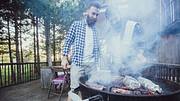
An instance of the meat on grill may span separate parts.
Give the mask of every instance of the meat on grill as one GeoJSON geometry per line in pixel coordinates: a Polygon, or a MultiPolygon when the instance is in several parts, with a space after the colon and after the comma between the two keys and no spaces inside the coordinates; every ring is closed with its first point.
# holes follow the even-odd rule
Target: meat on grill
{"type": "Polygon", "coordinates": [[[143,77],[139,77],[137,78],[140,83],[143,87],[148,89],[155,93],[157,92],[158,93],[162,93],[162,88],[159,87],[159,85],[157,85],[151,81],[143,77]]]}
{"type": "Polygon", "coordinates": [[[127,88],[132,89],[137,89],[141,87],[141,85],[136,79],[131,76],[125,76],[123,80],[123,83],[127,88]]]}
{"type": "Polygon", "coordinates": [[[131,76],[123,76],[125,77],[120,76],[119,78],[114,78],[116,79],[111,78],[113,79],[110,85],[106,86],[101,84],[99,84],[95,82],[86,82],[86,86],[87,85],[92,88],[98,90],[104,90],[109,91],[115,93],[123,94],[136,95],[147,95],[151,96],[154,95],[158,95],[162,94],[162,88],[159,87],[159,85],[157,85],[148,79],[141,77],[139,77],[136,79],[131,76]]]}

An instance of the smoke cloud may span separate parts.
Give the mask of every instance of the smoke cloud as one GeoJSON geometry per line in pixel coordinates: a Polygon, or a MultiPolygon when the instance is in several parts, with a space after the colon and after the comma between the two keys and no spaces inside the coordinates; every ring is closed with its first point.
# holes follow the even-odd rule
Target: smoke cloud
{"type": "MultiPolygon", "coordinates": [[[[141,71],[145,68],[150,67],[149,63],[158,61],[156,59],[156,54],[155,50],[157,46],[158,41],[160,40],[159,36],[160,28],[160,1],[158,0],[119,0],[113,1],[109,0],[105,3],[108,5],[106,12],[102,14],[101,13],[99,17],[99,21],[97,24],[98,29],[98,33],[100,33],[101,43],[101,52],[102,52],[99,65],[97,70],[110,70],[112,75],[141,75],[141,71]]],[[[97,73],[97,72],[93,74],[91,75],[96,75],[97,73]]]]}

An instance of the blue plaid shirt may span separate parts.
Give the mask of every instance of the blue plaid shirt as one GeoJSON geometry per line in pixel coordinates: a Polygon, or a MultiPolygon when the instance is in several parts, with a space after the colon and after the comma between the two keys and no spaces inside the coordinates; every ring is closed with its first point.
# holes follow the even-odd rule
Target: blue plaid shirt
{"type": "MultiPolygon", "coordinates": [[[[81,66],[83,61],[83,57],[84,51],[85,42],[86,26],[87,24],[85,18],[84,20],[78,21],[74,21],[69,30],[65,39],[65,42],[63,50],[63,55],[66,56],[68,55],[69,51],[69,50],[72,44],[72,63],[73,63],[78,66],[81,66]]],[[[95,26],[92,27],[93,33],[93,39],[94,37],[93,42],[94,40],[93,49],[93,56],[95,57],[95,61],[96,63],[98,62],[99,52],[99,45],[97,33],[95,27],[95,26]]]]}

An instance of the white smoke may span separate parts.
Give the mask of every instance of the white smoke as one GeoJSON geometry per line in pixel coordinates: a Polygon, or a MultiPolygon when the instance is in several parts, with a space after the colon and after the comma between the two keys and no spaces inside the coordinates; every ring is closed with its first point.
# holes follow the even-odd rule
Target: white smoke
{"type": "Polygon", "coordinates": [[[101,21],[97,25],[99,29],[98,30],[103,41],[101,43],[101,52],[102,50],[100,67],[103,68],[111,70],[112,73],[116,75],[120,73],[120,72],[124,74],[139,74],[144,68],[148,67],[147,64],[156,60],[156,55],[154,50],[155,46],[159,39],[158,33],[160,32],[160,1],[158,0],[117,0],[111,1],[113,0],[109,0],[106,2],[108,5],[108,11],[111,12],[106,15],[107,19],[101,16],[101,21]]]}

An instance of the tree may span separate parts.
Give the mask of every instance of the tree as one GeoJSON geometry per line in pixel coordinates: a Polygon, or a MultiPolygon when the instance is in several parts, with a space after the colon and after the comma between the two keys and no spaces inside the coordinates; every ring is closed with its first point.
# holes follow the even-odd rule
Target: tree
{"type": "Polygon", "coordinates": [[[39,39],[38,26],[38,17],[36,17],[36,32],[37,46],[37,61],[39,69],[38,68],[38,73],[40,76],[40,60],[39,47],[39,39]]]}
{"type": "MultiPolygon", "coordinates": [[[[0,15],[3,17],[7,17],[8,13],[9,15],[9,20],[3,18],[4,21],[10,22],[9,25],[14,25],[15,35],[10,34],[6,34],[14,38],[9,41],[11,41],[15,39],[16,47],[16,61],[19,62],[23,62],[23,45],[22,41],[24,40],[22,36],[22,32],[24,34],[23,30],[30,29],[32,29],[30,27],[26,28],[26,23],[22,23],[27,19],[31,19],[33,16],[34,20],[30,23],[35,25],[34,26],[34,34],[30,33],[28,33],[34,35],[35,40],[34,41],[34,46],[37,45],[34,48],[35,57],[34,55],[35,62],[40,62],[40,58],[39,49],[40,47],[38,41],[39,43],[38,35],[39,37],[38,29],[38,25],[42,23],[45,27],[44,28],[45,32],[44,35],[46,40],[45,42],[47,59],[46,60],[48,61],[48,65],[51,65],[52,59],[50,59],[53,52],[54,57],[54,62],[55,60],[57,51],[62,49],[57,49],[61,47],[59,46],[62,42],[66,33],[69,28],[69,27],[73,21],[81,18],[85,7],[86,5],[90,0],[69,0],[65,1],[57,0],[11,0],[1,0],[0,15]],[[50,32],[51,28],[53,32],[53,33],[50,32]],[[52,49],[53,51],[52,53],[51,51],[52,49]],[[20,45],[20,50],[19,48],[20,45]]],[[[11,50],[10,47],[9,45],[9,50],[11,50]]],[[[12,60],[11,58],[10,61],[12,60]]]]}

